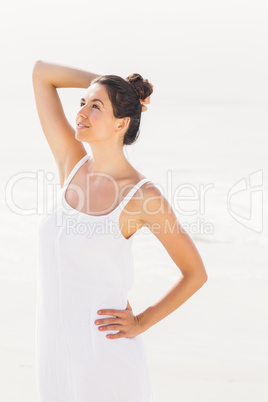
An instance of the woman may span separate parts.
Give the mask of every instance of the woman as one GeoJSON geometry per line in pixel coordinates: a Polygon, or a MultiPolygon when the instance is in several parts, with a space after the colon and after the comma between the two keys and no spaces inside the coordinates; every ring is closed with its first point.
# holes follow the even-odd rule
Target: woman
{"type": "Polygon", "coordinates": [[[107,402],[154,402],[155,397],[141,334],[178,308],[206,282],[207,276],[201,257],[189,236],[181,227],[170,204],[154,184],[131,165],[123,153],[123,147],[135,142],[139,133],[141,113],[146,110],[153,90],[152,85],[138,74],[133,74],[125,79],[114,75],[100,75],[67,66],[39,61],[35,63],[32,76],[36,104],[42,128],[57,164],[61,187],[56,203],[39,221],[39,258],[37,290],[37,375],[38,391],[41,402],[107,402]],[[146,225],[161,242],[182,273],[181,277],[169,292],[157,302],[138,315],[134,315],[126,294],[132,286],[133,268],[131,249],[134,233],[146,225]],[[77,114],[75,129],[67,122],[56,88],[73,87],[86,89],[77,114]],[[88,143],[92,151],[91,158],[82,143],[88,143]]]}

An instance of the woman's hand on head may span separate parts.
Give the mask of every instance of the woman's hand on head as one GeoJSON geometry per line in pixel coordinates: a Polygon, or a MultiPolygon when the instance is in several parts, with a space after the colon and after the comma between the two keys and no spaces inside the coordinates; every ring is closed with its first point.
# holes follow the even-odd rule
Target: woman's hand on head
{"type": "MultiPolygon", "coordinates": [[[[140,102],[142,105],[142,112],[146,111],[148,109],[146,105],[145,107],[146,104],[150,104],[150,96],[149,96],[143,100],[140,100],[140,102]]],[[[150,83],[150,84],[152,87],[152,89],[154,85],[150,83]]]]}
{"type": "Polygon", "coordinates": [[[143,100],[140,100],[140,102],[142,105],[142,112],[146,111],[148,109],[146,105],[145,107],[146,104],[150,104],[150,96],[149,96],[143,100]]]}

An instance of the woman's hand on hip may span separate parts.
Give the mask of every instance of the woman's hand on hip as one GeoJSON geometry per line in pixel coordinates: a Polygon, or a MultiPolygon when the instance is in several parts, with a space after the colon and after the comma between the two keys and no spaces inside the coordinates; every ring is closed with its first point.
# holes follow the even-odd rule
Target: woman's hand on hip
{"type": "Polygon", "coordinates": [[[116,316],[111,318],[102,318],[104,319],[99,318],[93,322],[97,325],[100,325],[98,329],[102,331],[118,330],[119,332],[115,334],[107,334],[106,337],[110,339],[115,339],[124,337],[131,338],[139,335],[142,331],[140,327],[138,318],[133,314],[132,309],[128,300],[127,302],[127,306],[125,310],[105,309],[99,310],[97,314],[111,315],[116,316]]]}

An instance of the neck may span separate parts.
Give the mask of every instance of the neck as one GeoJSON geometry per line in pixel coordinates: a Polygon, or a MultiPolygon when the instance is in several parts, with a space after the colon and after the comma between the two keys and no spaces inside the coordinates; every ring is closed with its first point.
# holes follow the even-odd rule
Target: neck
{"type": "Polygon", "coordinates": [[[103,174],[117,178],[121,176],[131,166],[124,154],[122,145],[116,144],[111,145],[110,143],[97,142],[89,144],[91,149],[93,157],[91,163],[91,173],[98,175],[99,174],[103,174]]]}

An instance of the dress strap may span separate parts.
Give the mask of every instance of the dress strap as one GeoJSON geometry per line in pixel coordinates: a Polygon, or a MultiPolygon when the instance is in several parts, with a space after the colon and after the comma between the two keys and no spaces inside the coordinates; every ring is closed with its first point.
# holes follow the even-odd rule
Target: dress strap
{"type": "Polygon", "coordinates": [[[87,154],[79,160],[75,165],[69,174],[63,186],[67,186],[72,179],[75,174],[82,165],[85,162],[91,157],[89,156],[91,155],[87,154]]]}
{"type": "Polygon", "coordinates": [[[140,180],[128,193],[121,202],[118,206],[118,208],[122,211],[123,209],[133,196],[140,187],[145,183],[151,181],[151,180],[147,178],[143,178],[145,179],[140,180]]]}

